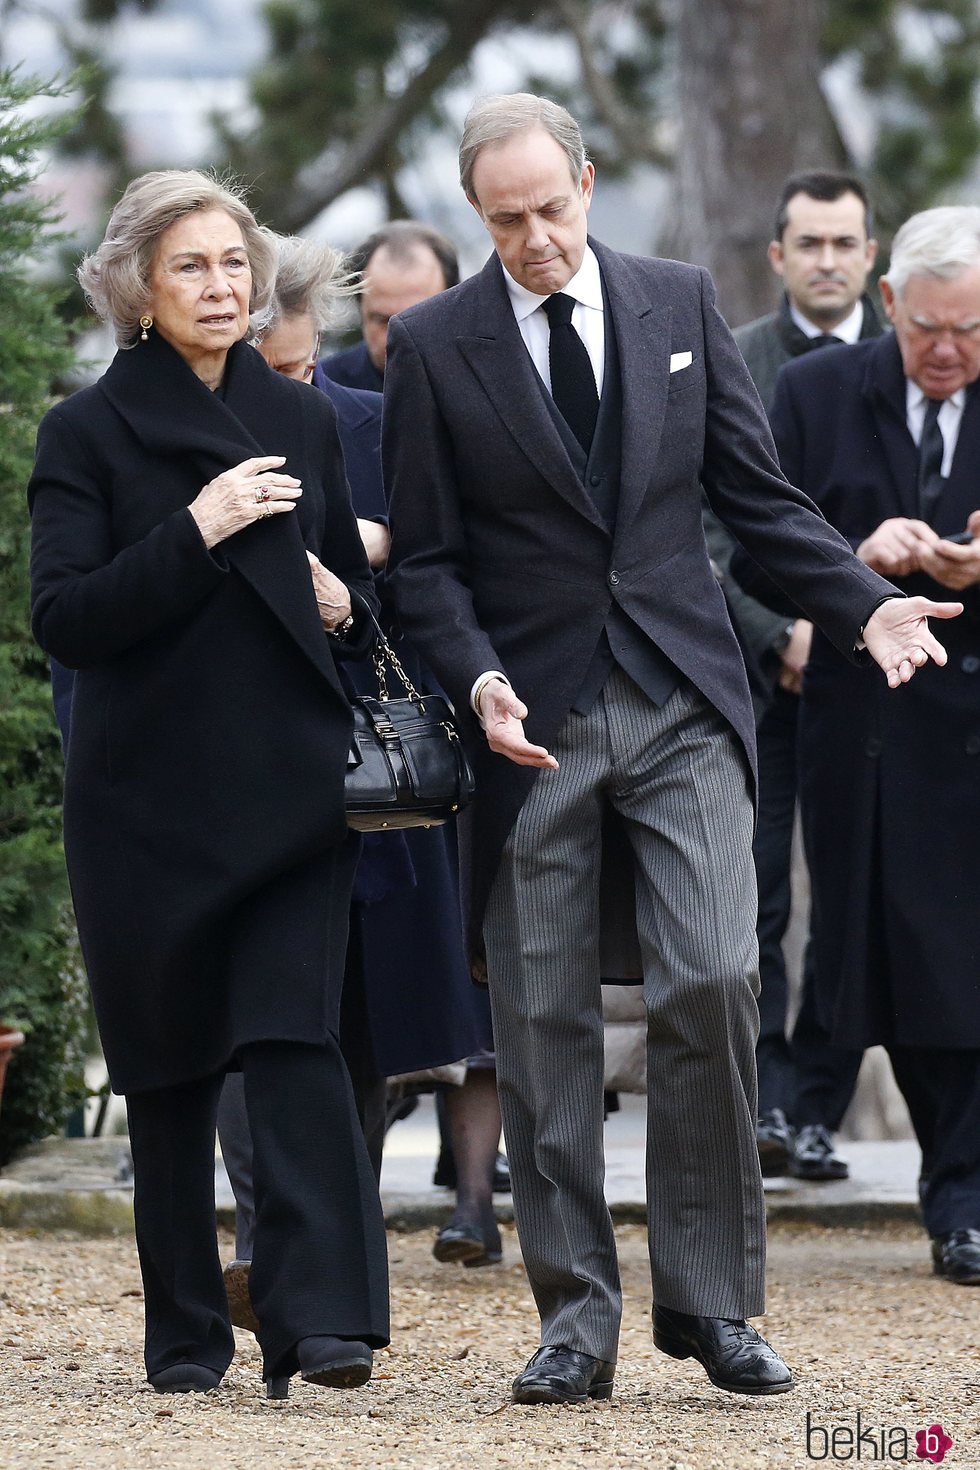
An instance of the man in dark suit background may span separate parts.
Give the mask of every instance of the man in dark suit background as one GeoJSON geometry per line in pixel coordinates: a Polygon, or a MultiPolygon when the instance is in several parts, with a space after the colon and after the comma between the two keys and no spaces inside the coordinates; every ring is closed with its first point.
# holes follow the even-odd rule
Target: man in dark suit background
{"type": "Polygon", "coordinates": [[[603,1195],[599,887],[603,819],[615,818],[626,832],[642,959],[649,1024],[649,1219],[656,1345],[676,1358],[696,1357],[720,1388],[763,1394],[792,1387],[789,1369],[744,1318],[763,1311],[765,1217],[755,1138],[755,887],[751,853],[754,723],[743,666],[700,529],[701,481],[716,511],[847,653],[863,638],[896,687],[941,649],[926,627],[927,599],[900,602],[779,474],[763,410],[701,269],[617,254],[586,236],[594,177],[576,122],[555,103],[523,94],[486,99],[470,110],[460,151],[461,182],[496,246],[481,274],[393,320],[389,332],[382,448],[392,511],[394,589],[403,623],[455,701],[477,769],[478,796],[462,835],[470,847],[470,951],[486,952],[500,1085],[521,1247],[542,1322],[542,1346],[513,1385],[518,1402],[577,1402],[611,1395],[622,1304],[614,1237],[603,1195]]]}
{"type": "Polygon", "coordinates": [[[458,283],[459,269],[455,248],[447,238],[431,226],[412,220],[398,220],[387,223],[357,246],[346,262],[348,269],[362,281],[358,301],[363,341],[324,358],[321,366],[327,377],[347,387],[378,392],[383,390],[388,324],[392,316],[458,283]]]}
{"type": "Polygon", "coordinates": [[[817,994],[823,1020],[846,1046],[885,1045],[922,1149],[921,1200],[936,1272],[960,1284],[980,1284],[980,956],[976,920],[977,878],[980,867],[980,514],[980,208],[936,208],[912,217],[895,236],[890,268],[880,287],[894,333],[855,347],[817,352],[782,370],[771,418],[783,468],[815,501],[867,564],[911,594],[962,596],[967,613],[948,628],[949,668],[929,669],[895,700],[845,665],[818,634],[803,682],[800,753],[801,799],[814,902],[817,994]]]}
{"type": "MultiPolygon", "coordinates": [[[[758,1146],[764,1175],[788,1173],[807,1179],[847,1178],[848,1163],[835,1151],[833,1138],[853,1094],[862,1053],[834,1046],[821,1024],[815,1007],[812,950],[807,945],[800,1007],[790,1042],[786,1035],[788,983],[782,944],[791,918],[791,862],[797,800],[797,721],[802,670],[809,655],[812,627],[804,617],[786,618],[747,596],[730,577],[724,585],[737,630],[757,673],[759,800],[754,849],[759,896],[760,1037],[756,1048],[759,1080],[758,1146]]],[[[846,173],[822,170],[790,175],[780,192],[768,257],[785,288],[780,308],[733,331],[767,412],[771,409],[778,371],[788,361],[830,344],[871,339],[881,333],[881,322],[865,287],[877,253],[868,196],[860,180],[846,173]]],[[[705,532],[711,556],[725,572],[736,544],[716,517],[705,511],[705,532]]]]}
{"type": "Polygon", "coordinates": [[[767,411],[772,404],[778,372],[784,363],[818,346],[851,343],[880,335],[882,325],[866,285],[877,255],[870,202],[862,182],[852,175],[833,170],[814,170],[790,175],[784,183],[777,206],[774,235],[767,252],[772,269],[783,281],[784,293],[778,309],[733,331],[767,411]]]}

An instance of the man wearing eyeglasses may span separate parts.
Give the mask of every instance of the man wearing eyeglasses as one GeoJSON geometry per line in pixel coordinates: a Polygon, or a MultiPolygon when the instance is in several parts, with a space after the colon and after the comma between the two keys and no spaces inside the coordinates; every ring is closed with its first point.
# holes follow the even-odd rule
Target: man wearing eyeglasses
{"type": "Polygon", "coordinates": [[[865,563],[912,595],[960,598],[966,615],[947,626],[949,663],[942,672],[929,668],[895,699],[881,698],[875,681],[845,664],[818,632],[804,679],[800,739],[801,802],[813,894],[818,1002],[838,1042],[853,1047],[885,1044],[922,1148],[921,1201],[936,1273],[957,1284],[980,1285],[980,948],[976,922],[980,846],[980,208],[949,206],[914,215],[898,232],[881,293],[893,333],[855,346],[830,347],[789,364],[780,373],[770,419],[786,477],[812,497],[865,563]]]}

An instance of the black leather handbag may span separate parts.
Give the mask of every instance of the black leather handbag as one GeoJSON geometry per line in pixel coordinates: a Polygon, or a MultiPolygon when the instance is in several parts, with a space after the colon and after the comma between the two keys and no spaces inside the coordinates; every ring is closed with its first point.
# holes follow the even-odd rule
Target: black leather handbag
{"type": "Polygon", "coordinates": [[[346,807],[348,827],[362,831],[396,830],[409,827],[442,825],[459,812],[472,798],[476,782],[448,702],[440,696],[417,692],[371,611],[362,603],[374,624],[376,641],[372,656],[380,694],[353,696],[354,729],[346,773],[346,807]],[[405,689],[404,697],[392,697],[388,687],[389,666],[405,689]]]}

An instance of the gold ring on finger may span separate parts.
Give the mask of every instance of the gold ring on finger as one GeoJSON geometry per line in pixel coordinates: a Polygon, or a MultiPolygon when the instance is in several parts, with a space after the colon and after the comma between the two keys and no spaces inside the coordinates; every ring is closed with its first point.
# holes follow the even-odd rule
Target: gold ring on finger
{"type": "Polygon", "coordinates": [[[272,515],[273,511],[271,505],[264,505],[261,511],[261,515],[264,517],[268,517],[272,515]]]}
{"type": "Polygon", "coordinates": [[[258,498],[260,502],[265,502],[269,500],[270,496],[270,491],[267,485],[263,485],[258,494],[258,498]]]}

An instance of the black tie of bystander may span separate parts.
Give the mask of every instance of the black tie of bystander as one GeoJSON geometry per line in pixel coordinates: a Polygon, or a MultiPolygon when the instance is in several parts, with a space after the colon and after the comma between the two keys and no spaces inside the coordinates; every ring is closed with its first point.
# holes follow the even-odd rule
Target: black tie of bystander
{"type": "Polygon", "coordinates": [[[942,400],[927,398],[925,418],[919,445],[918,504],[920,518],[930,524],[940,497],[943,484],[942,469],[944,454],[944,441],[938,418],[942,400]]]}

